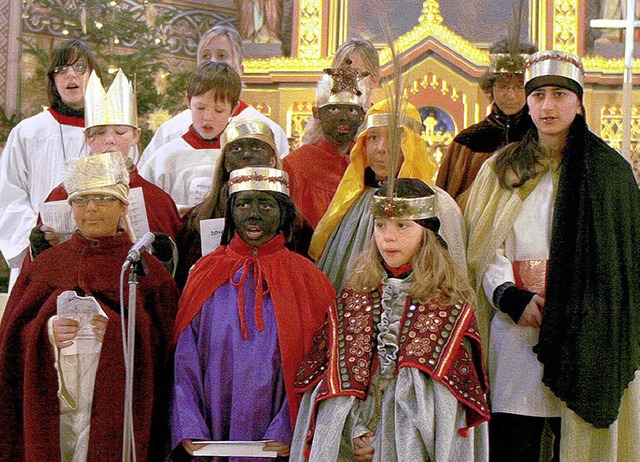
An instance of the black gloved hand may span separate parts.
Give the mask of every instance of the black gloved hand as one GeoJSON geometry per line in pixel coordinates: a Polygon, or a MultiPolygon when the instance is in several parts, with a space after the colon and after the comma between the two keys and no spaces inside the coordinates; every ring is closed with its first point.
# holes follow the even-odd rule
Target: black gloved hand
{"type": "Polygon", "coordinates": [[[497,287],[494,291],[493,298],[494,306],[498,307],[503,312],[509,315],[512,320],[517,324],[524,310],[535,294],[536,293],[516,287],[514,283],[510,282],[507,282],[497,287]]]}
{"type": "Polygon", "coordinates": [[[31,256],[34,260],[39,254],[53,246],[46,240],[44,231],[41,230],[41,224],[34,227],[31,231],[29,237],[31,256]]]}

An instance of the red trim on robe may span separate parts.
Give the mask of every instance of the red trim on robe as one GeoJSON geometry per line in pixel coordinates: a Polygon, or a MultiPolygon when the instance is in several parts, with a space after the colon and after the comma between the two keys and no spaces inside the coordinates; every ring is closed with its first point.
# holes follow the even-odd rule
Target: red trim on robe
{"type": "Polygon", "coordinates": [[[243,101],[239,101],[237,106],[236,109],[232,115],[232,117],[236,117],[240,115],[242,111],[243,111],[250,106],[249,105],[243,101]]]}
{"type": "Polygon", "coordinates": [[[182,134],[182,139],[194,149],[220,149],[220,136],[217,137],[211,140],[206,140],[201,137],[196,131],[192,125],[190,125],[188,130],[183,136],[182,134]]]}
{"type": "Polygon", "coordinates": [[[84,117],[78,117],[70,116],[62,114],[54,109],[49,107],[48,111],[56,121],[63,125],[67,125],[77,127],[84,128],[85,124],[84,117]]]}
{"type": "Polygon", "coordinates": [[[385,262],[383,262],[384,267],[395,277],[397,277],[409,272],[412,268],[412,263],[410,262],[395,268],[391,267],[385,262]]]}

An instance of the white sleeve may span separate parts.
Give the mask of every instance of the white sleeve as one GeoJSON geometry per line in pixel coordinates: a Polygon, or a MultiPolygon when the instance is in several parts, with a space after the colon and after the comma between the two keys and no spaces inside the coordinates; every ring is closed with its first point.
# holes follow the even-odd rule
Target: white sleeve
{"type": "Polygon", "coordinates": [[[493,295],[496,288],[507,282],[515,282],[512,263],[505,255],[504,245],[503,247],[498,248],[493,262],[488,267],[483,276],[483,287],[486,297],[494,308],[499,309],[493,305],[493,295]]]}
{"type": "Polygon", "coordinates": [[[16,127],[10,134],[3,152],[0,158],[0,250],[11,268],[20,268],[29,244],[28,236],[31,229],[37,223],[37,213],[33,208],[31,201],[29,183],[29,166],[27,162],[27,151],[24,141],[20,135],[20,127],[16,127]]]}

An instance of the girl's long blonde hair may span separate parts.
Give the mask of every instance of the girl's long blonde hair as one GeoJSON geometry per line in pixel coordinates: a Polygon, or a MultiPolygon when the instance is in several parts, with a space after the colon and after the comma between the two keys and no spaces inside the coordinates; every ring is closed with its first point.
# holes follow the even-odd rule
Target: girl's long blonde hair
{"type": "MultiPolygon", "coordinates": [[[[448,252],[439,242],[435,233],[424,227],[422,243],[412,260],[413,273],[409,276],[410,286],[410,295],[415,302],[425,303],[433,297],[442,298],[444,304],[453,305],[462,302],[474,304],[475,300],[474,291],[469,284],[465,273],[456,266],[448,252]]],[[[368,246],[354,261],[347,278],[346,287],[359,292],[368,292],[378,287],[385,273],[383,265],[383,259],[379,251],[373,235],[368,246]]]]}

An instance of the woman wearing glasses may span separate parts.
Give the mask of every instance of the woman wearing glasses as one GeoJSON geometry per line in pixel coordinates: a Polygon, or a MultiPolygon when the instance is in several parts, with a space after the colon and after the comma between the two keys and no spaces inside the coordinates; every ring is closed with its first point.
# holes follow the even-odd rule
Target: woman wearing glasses
{"type": "Polygon", "coordinates": [[[62,179],[62,167],[64,162],[78,158],[84,139],[84,87],[91,71],[95,70],[100,75],[97,63],[90,49],[81,41],[71,38],[57,46],[52,52],[47,73],[47,90],[49,109],[22,121],[11,132],[0,160],[0,250],[12,269],[11,281],[15,280],[27,250],[29,231],[35,225],[40,206],[49,193],[62,179]]]}
{"type": "MultiPolygon", "coordinates": [[[[73,215],[78,228],[71,239],[44,252],[20,275],[10,297],[0,330],[0,460],[62,460],[66,461],[103,460],[121,460],[125,377],[119,295],[119,274],[131,245],[127,215],[129,174],[119,152],[85,157],[75,162],[65,180],[73,215]]],[[[173,321],[176,313],[178,290],[170,275],[155,257],[145,254],[143,258],[149,274],[139,277],[136,318],[136,345],[134,374],[133,417],[137,460],[164,460],[163,442],[167,428],[168,378],[171,374],[173,321]]]]}

